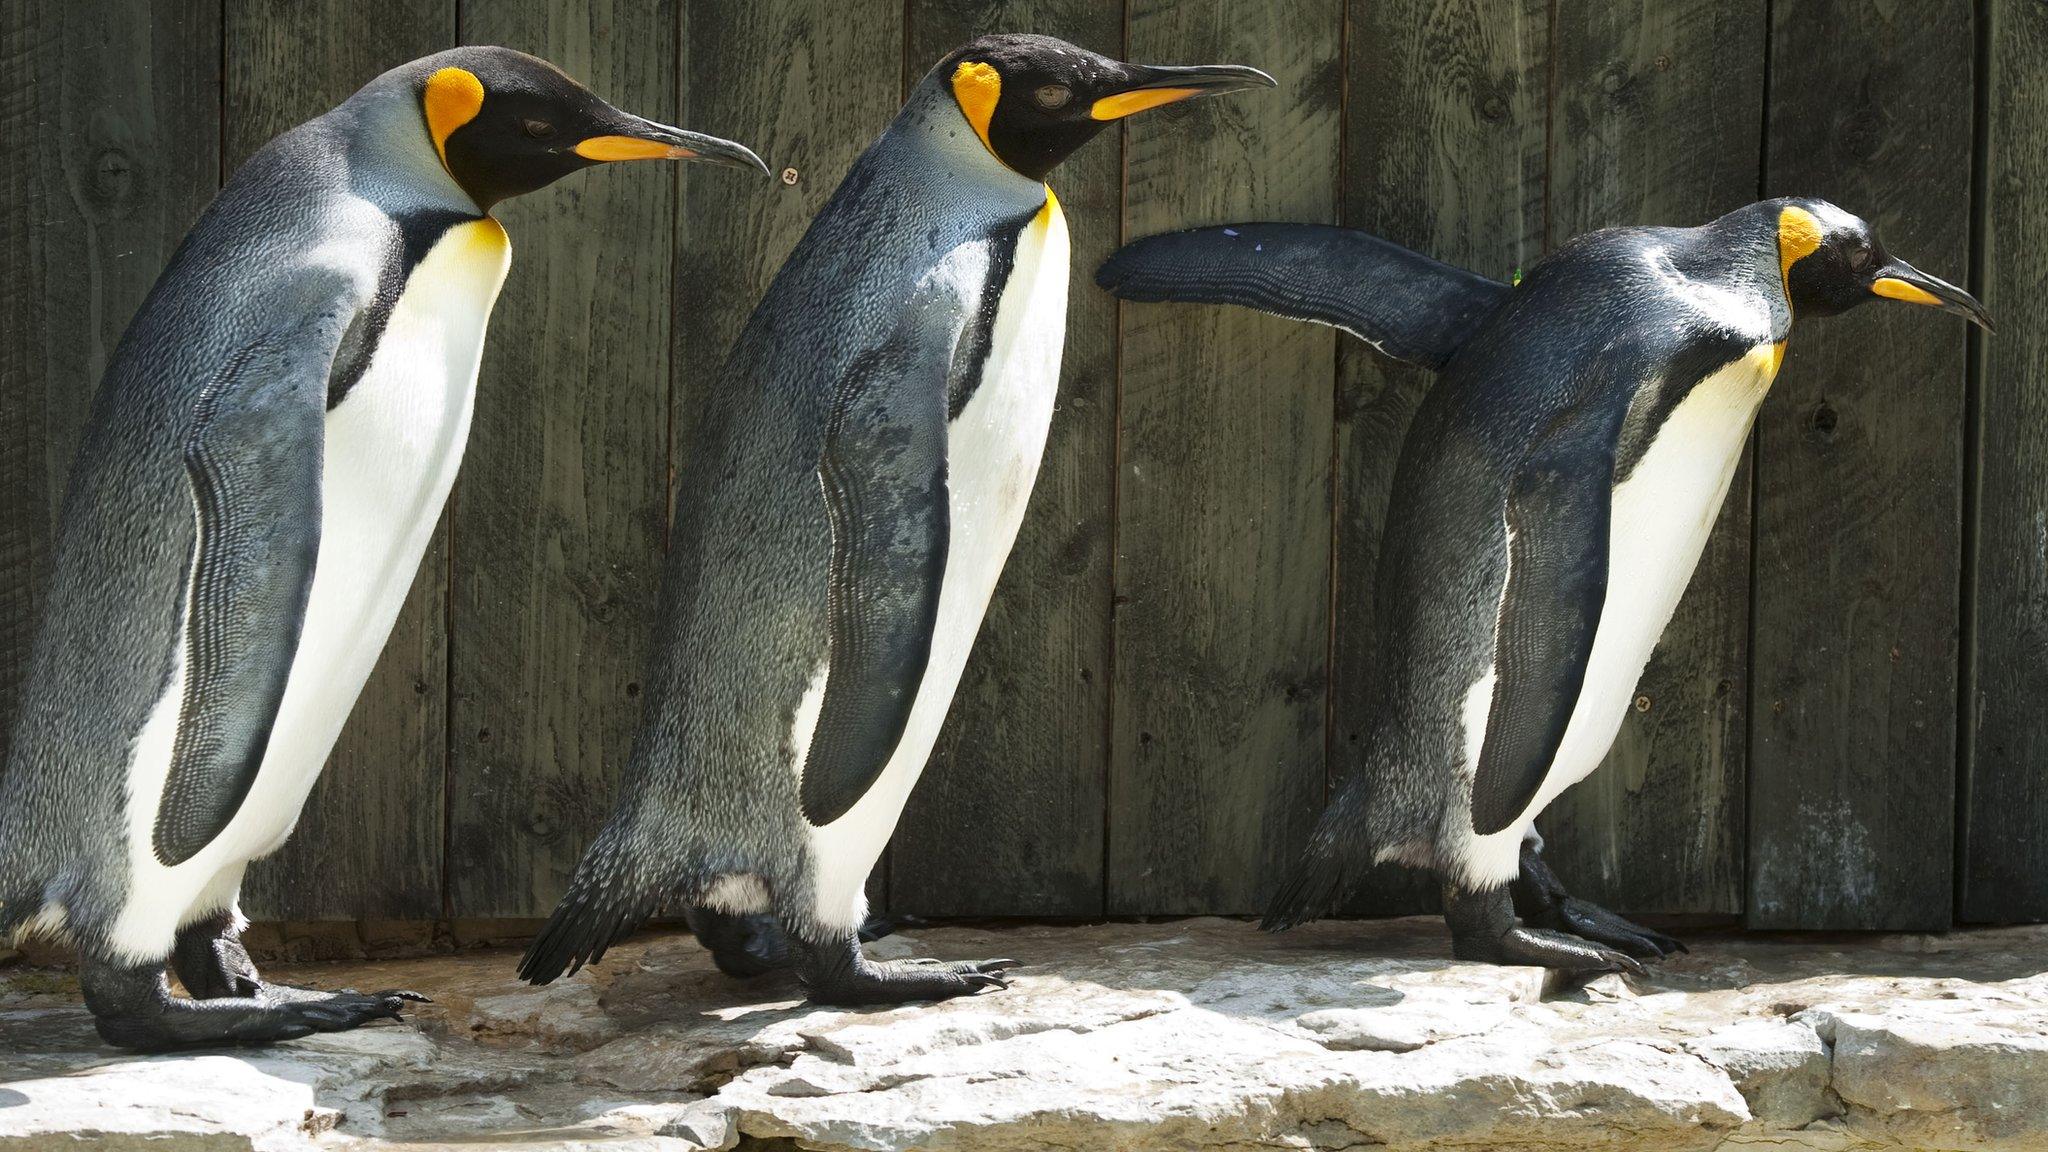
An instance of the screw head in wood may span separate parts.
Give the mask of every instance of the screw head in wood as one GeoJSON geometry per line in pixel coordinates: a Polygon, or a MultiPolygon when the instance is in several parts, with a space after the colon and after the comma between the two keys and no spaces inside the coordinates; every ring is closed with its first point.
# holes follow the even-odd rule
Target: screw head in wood
{"type": "Polygon", "coordinates": [[[785,167],[780,174],[781,183],[792,187],[799,182],[800,175],[797,169],[793,167],[785,167]]]}

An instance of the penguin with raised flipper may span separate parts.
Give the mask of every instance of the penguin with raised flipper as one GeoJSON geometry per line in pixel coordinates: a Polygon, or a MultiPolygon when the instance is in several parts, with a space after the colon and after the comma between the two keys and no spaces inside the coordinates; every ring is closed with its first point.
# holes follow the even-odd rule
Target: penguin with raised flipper
{"type": "Polygon", "coordinates": [[[1066,221],[1044,178],[1067,155],[1123,116],[1185,98],[1273,84],[1247,67],[1154,67],[1126,64],[1048,37],[998,34],[950,53],[914,88],[900,114],[856,163],[786,262],[702,399],[690,442],[679,446],[678,494],[643,723],[622,777],[619,804],[519,971],[539,984],[592,960],[663,904],[678,903],[728,973],[792,963],[812,1001],[844,1004],[939,999],[1001,984],[1002,961],[871,963],[858,946],[865,884],[929,755],[1033,488],[1054,405],[1068,297],[1066,221]]]}
{"type": "Polygon", "coordinates": [[[546,62],[502,48],[470,47],[430,56],[381,75],[333,110],[270,141],[233,176],[191,230],[127,328],[106,370],[67,486],[50,589],[0,787],[0,940],[25,930],[66,938],[79,949],[83,996],[105,1041],[135,1049],[281,1040],[397,1016],[406,993],[311,992],[262,981],[239,941],[238,891],[246,864],[283,844],[388,635],[428,543],[463,454],[487,318],[510,262],[509,244],[490,207],[600,161],[693,158],[766,170],[740,145],[656,124],[616,109],[546,62]],[[190,996],[170,993],[167,962],[190,996]]]}
{"type": "Polygon", "coordinates": [[[1300,861],[1269,906],[1264,926],[1281,930],[1329,911],[1377,861],[1431,868],[1442,879],[1454,953],[1461,958],[1552,967],[1578,975],[1629,969],[1681,947],[1676,941],[1568,894],[1544,864],[1532,822],[1554,797],[1597,767],[1620,727],[1639,677],[1696,566],[1796,318],[1831,315],[1878,297],[1935,307],[1990,327],[1985,310],[1966,293],[1887,255],[1867,223],[1821,200],[1791,198],[1758,203],[1696,228],[1614,228],[1583,235],[1541,260],[1515,288],[1455,269],[1358,231],[1317,225],[1244,224],[1156,236],[1129,245],[1103,265],[1097,282],[1125,300],[1231,303],[1343,328],[1389,356],[1441,373],[1419,408],[1399,458],[1374,593],[1381,668],[1368,696],[1364,763],[1339,786],[1300,861]]]}

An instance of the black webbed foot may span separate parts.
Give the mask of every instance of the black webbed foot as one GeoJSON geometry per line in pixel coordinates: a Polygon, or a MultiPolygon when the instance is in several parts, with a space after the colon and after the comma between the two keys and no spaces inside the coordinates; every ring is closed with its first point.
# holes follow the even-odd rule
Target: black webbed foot
{"type": "Polygon", "coordinates": [[[1588,901],[1570,895],[1546,865],[1534,843],[1525,840],[1521,848],[1520,873],[1510,887],[1515,912],[1530,926],[1568,933],[1620,951],[1641,960],[1656,960],[1686,950],[1685,945],[1675,938],[1637,924],[1588,901]]]}
{"type": "Polygon", "coordinates": [[[798,975],[810,1001],[821,1005],[854,1006],[942,1000],[1008,986],[1002,974],[1017,963],[1013,960],[951,961],[912,959],[876,962],[865,957],[855,934],[850,933],[835,943],[816,946],[794,935],[790,937],[798,975]]]}
{"type": "Polygon", "coordinates": [[[364,994],[352,989],[333,991],[307,988],[265,981],[261,983],[256,999],[274,1005],[309,1004],[353,997],[386,1002],[428,1004],[433,1002],[429,997],[409,990],[390,989],[364,994]]]}
{"type": "MultiPolygon", "coordinates": [[[[187,993],[193,1000],[252,999],[275,1005],[324,1001],[339,995],[360,995],[350,990],[341,994],[263,981],[241,941],[231,913],[223,911],[178,931],[170,964],[187,993]]],[[[410,991],[390,990],[372,994],[371,999],[423,1003],[431,1003],[427,997],[410,991]]]]}
{"type": "Polygon", "coordinates": [[[1446,920],[1451,930],[1453,954],[1460,959],[1512,965],[1533,965],[1558,970],[1573,978],[1587,978],[1616,971],[1644,975],[1640,962],[1628,953],[1568,934],[1539,927],[1523,927],[1516,923],[1512,902],[1506,887],[1480,892],[1467,892],[1445,885],[1446,920]]]}
{"type": "Polygon", "coordinates": [[[181,929],[177,934],[170,964],[189,996],[201,1000],[257,996],[262,986],[260,978],[235,928],[233,913],[223,911],[181,929]]]}
{"type": "Polygon", "coordinates": [[[788,967],[791,963],[787,940],[776,917],[765,914],[734,915],[703,906],[691,905],[685,909],[685,919],[699,943],[712,953],[714,962],[721,972],[736,978],[751,978],[788,967]]]}
{"type": "MultiPolygon", "coordinates": [[[[685,919],[700,944],[713,953],[714,963],[725,975],[745,979],[790,967],[793,963],[787,937],[774,914],[731,914],[695,904],[685,909],[685,919]]],[[[870,942],[893,934],[898,928],[921,923],[916,918],[874,913],[866,917],[857,932],[861,942],[870,942]]]]}
{"type": "Polygon", "coordinates": [[[411,993],[316,992],[266,984],[256,996],[218,996],[202,1000],[173,997],[162,965],[123,966],[89,958],[82,966],[81,987],[101,1038],[113,1046],[139,1051],[157,1051],[235,1044],[260,1044],[302,1037],[313,1033],[349,1030],[379,1019],[401,1019],[400,1007],[407,1001],[423,999],[411,993]]]}

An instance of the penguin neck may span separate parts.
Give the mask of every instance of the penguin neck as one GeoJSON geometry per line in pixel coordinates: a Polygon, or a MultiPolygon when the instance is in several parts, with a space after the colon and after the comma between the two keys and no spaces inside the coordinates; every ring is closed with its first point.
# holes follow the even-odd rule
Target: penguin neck
{"type": "Polygon", "coordinates": [[[1771,340],[1781,343],[1789,336],[1793,315],[1780,268],[1775,213],[1768,202],[1735,210],[1695,230],[1698,240],[1674,254],[1678,268],[1688,276],[1753,289],[1766,303],[1770,312],[1771,340]]]}
{"type": "Polygon", "coordinates": [[[452,214],[481,218],[487,214],[454,179],[436,153],[417,100],[411,87],[377,84],[363,89],[335,110],[346,145],[351,192],[396,218],[417,213],[452,214]]]}
{"type": "Polygon", "coordinates": [[[881,147],[900,148],[903,154],[950,173],[965,183],[964,191],[978,192],[1002,207],[1020,212],[1035,211],[1046,202],[1048,184],[1022,175],[996,157],[973,130],[949,90],[928,77],[915,89],[880,143],[881,147]]]}

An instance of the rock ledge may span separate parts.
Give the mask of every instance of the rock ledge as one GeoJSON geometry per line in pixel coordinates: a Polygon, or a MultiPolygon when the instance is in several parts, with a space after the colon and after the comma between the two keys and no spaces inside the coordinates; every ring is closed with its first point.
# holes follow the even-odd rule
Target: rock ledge
{"type": "Polygon", "coordinates": [[[1910,936],[1711,938],[1640,982],[1610,976],[1577,991],[1546,988],[1542,972],[1452,963],[1438,920],[1319,923],[1277,938],[1230,920],[921,931],[873,945],[877,955],[1014,956],[1026,963],[1009,991],[935,1006],[854,1012],[803,1008],[790,981],[728,982],[686,936],[649,936],[615,952],[602,967],[541,990],[511,982],[512,954],[498,950],[402,961],[275,968],[273,977],[315,986],[414,987],[438,1000],[409,1027],[384,1026],[259,1050],[134,1059],[97,1047],[67,977],[18,967],[0,974],[0,1149],[431,1149],[437,1146],[624,1149],[1390,1149],[2048,1148],[2048,927],[1910,936]]]}

